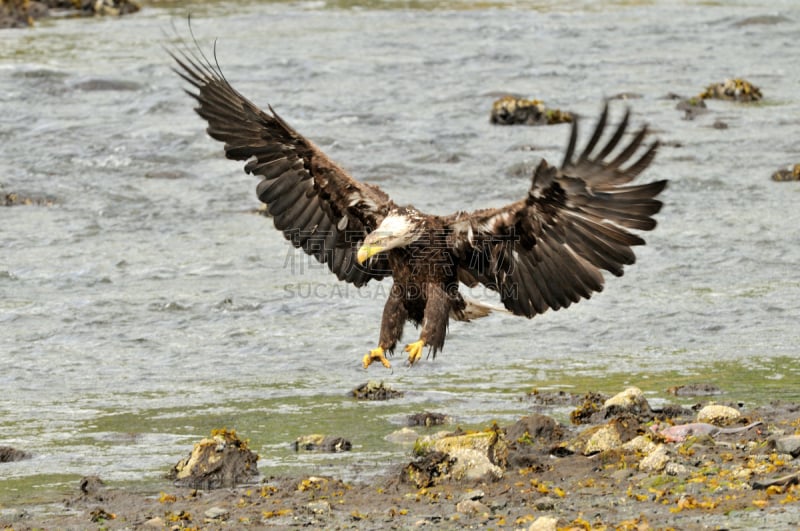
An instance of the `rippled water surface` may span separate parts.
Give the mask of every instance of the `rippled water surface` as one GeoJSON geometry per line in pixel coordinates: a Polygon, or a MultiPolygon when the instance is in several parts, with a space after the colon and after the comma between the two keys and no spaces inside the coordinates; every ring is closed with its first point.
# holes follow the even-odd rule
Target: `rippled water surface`
{"type": "Polygon", "coordinates": [[[616,391],[637,384],[657,403],[666,399],[666,386],[695,381],[713,382],[746,404],[800,399],[800,326],[800,185],[769,181],[772,171],[800,161],[800,71],[797,67],[800,11],[795,2],[762,0],[700,5],[692,2],[421,2],[157,3],[122,19],[51,19],[31,29],[0,32],[0,192],[50,199],[54,204],[0,208],[0,443],[32,452],[31,460],[2,465],[0,501],[46,499],[89,472],[112,482],[154,483],[211,428],[233,427],[252,441],[265,474],[298,470],[358,477],[407,458],[407,449],[384,441],[383,436],[401,426],[407,414],[429,410],[452,414],[464,427],[514,420],[530,409],[522,397],[533,388],[616,391]],[[394,371],[360,369],[359,358],[375,345],[387,283],[356,291],[291,249],[267,219],[253,214],[256,181],[222,156],[221,145],[208,138],[163,48],[188,35],[185,17],[191,11],[196,38],[208,51],[217,39],[217,57],[233,86],[262,106],[269,104],[359,178],[378,184],[397,200],[436,213],[504,204],[523,196],[529,181],[522,169],[543,158],[559,162],[569,128],[492,127],[487,114],[497,91],[543,98],[549,105],[579,112],[591,124],[605,97],[628,91],[643,97],[612,105],[617,117],[630,104],[637,124],[647,120],[666,144],[643,179],[671,179],[658,225],[623,278],[610,278],[605,292],[568,310],[527,320],[499,314],[475,323],[453,323],[444,353],[409,370],[396,358],[394,371]],[[709,83],[742,76],[762,88],[765,102],[748,106],[712,100],[708,114],[687,122],[665,94],[695,95],[709,83]],[[288,448],[292,439],[312,431],[347,436],[355,446],[348,455],[299,457],[288,448]],[[355,403],[348,392],[369,379],[381,379],[406,392],[404,399],[380,403],[355,403]]]}

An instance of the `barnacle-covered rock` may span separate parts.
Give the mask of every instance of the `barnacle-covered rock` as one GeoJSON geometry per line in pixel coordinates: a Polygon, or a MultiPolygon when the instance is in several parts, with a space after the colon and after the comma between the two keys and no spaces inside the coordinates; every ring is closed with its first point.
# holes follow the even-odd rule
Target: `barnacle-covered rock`
{"type": "Polygon", "coordinates": [[[201,489],[213,489],[233,486],[253,481],[259,474],[257,467],[258,455],[249,449],[247,441],[240,439],[234,430],[223,429],[212,430],[210,438],[205,438],[195,444],[193,449],[189,456],[178,462],[169,473],[167,477],[174,480],[175,485],[201,489]]]}
{"type": "Polygon", "coordinates": [[[628,413],[634,415],[651,415],[652,411],[642,391],[636,387],[630,387],[605,401],[603,405],[606,410],[613,410],[613,414],[622,413],[628,413]]]}
{"type": "Polygon", "coordinates": [[[697,421],[720,425],[728,424],[740,418],[741,414],[738,410],[732,407],[718,404],[710,404],[703,407],[697,414],[697,421]]]}
{"type": "Polygon", "coordinates": [[[624,414],[616,417],[605,424],[588,428],[579,433],[576,438],[560,446],[572,452],[587,455],[591,455],[619,448],[625,443],[636,437],[640,428],[640,422],[632,415],[624,414]]]}
{"type": "Polygon", "coordinates": [[[434,451],[426,454],[415,461],[410,463],[403,468],[401,479],[406,482],[412,483],[418,488],[426,488],[435,485],[444,478],[449,477],[456,459],[444,452],[436,452],[434,451]]]}
{"type": "MultiPolygon", "coordinates": [[[[489,480],[498,479],[502,477],[507,464],[509,449],[503,430],[495,426],[483,431],[458,431],[451,433],[444,432],[418,439],[414,449],[414,453],[425,458],[432,454],[437,455],[441,454],[447,457],[437,458],[436,465],[440,471],[433,479],[434,484],[444,480],[489,480]]],[[[420,470],[430,469],[430,463],[423,460],[424,467],[420,469],[420,460],[406,467],[406,474],[414,472],[415,477],[420,476],[420,470]]]]}
{"type": "Polygon", "coordinates": [[[653,447],[651,451],[641,459],[638,466],[639,470],[646,472],[659,472],[665,469],[670,460],[670,456],[666,446],[662,444],[658,444],[653,447]]]}

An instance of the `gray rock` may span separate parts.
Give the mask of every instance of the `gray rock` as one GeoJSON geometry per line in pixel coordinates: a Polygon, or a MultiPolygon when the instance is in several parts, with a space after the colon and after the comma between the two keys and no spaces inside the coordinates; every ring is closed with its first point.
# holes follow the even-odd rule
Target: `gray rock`
{"type": "Polygon", "coordinates": [[[776,451],[779,453],[789,454],[794,458],[800,456],[800,435],[793,435],[791,436],[783,437],[776,440],[776,451]]]}
{"type": "Polygon", "coordinates": [[[485,492],[479,489],[471,490],[463,494],[460,501],[471,500],[480,500],[485,496],[485,492]]]}
{"type": "Polygon", "coordinates": [[[30,454],[24,451],[16,449],[12,447],[8,446],[0,446],[0,463],[12,462],[30,458],[30,454]]]}
{"type": "Polygon", "coordinates": [[[547,511],[555,509],[556,502],[552,497],[544,496],[534,501],[534,506],[537,510],[542,511],[547,511]]]}

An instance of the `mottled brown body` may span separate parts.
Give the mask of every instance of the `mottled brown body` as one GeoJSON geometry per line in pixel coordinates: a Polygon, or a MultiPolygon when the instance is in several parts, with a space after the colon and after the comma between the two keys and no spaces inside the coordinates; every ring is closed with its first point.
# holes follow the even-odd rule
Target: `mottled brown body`
{"type": "Polygon", "coordinates": [[[417,327],[422,327],[420,338],[427,346],[431,347],[434,357],[443,347],[451,313],[459,314],[465,307],[465,302],[458,290],[457,263],[452,250],[446,247],[445,228],[439,224],[429,223],[421,230],[421,237],[406,248],[388,251],[388,263],[395,280],[383,312],[379,345],[382,349],[392,352],[402,337],[404,323],[409,320],[417,327]]]}

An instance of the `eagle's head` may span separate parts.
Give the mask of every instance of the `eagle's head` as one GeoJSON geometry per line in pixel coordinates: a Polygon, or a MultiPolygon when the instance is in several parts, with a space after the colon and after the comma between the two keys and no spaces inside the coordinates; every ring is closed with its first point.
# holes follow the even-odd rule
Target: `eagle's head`
{"type": "Polygon", "coordinates": [[[358,263],[362,264],[374,255],[391,249],[404,247],[416,240],[420,236],[418,231],[420,224],[416,217],[407,212],[393,211],[388,214],[376,229],[367,235],[357,254],[358,263]]]}

